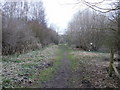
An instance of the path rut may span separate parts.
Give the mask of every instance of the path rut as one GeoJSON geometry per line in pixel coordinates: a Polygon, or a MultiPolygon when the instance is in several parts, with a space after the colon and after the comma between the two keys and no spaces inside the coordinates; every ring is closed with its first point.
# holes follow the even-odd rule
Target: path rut
{"type": "Polygon", "coordinates": [[[67,57],[67,53],[65,50],[64,55],[63,61],[62,59],[61,62],[62,62],[60,67],[56,73],[53,79],[47,82],[46,82],[44,87],[47,88],[68,88],[70,85],[70,76],[71,74],[70,63],[69,59],[67,57]]]}

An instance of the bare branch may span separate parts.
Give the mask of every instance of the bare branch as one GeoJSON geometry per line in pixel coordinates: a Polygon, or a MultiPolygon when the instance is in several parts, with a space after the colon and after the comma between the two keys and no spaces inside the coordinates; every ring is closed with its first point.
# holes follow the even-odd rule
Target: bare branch
{"type": "Polygon", "coordinates": [[[81,1],[77,0],[79,1],[75,4],[79,4],[82,3],[87,6],[91,8],[96,11],[103,13],[106,13],[112,11],[119,10],[120,8],[120,7],[110,8],[102,8],[95,5],[100,4],[104,2],[106,0],[100,1],[102,2],[92,3],[88,2],[84,0],[79,0],[81,1]]]}

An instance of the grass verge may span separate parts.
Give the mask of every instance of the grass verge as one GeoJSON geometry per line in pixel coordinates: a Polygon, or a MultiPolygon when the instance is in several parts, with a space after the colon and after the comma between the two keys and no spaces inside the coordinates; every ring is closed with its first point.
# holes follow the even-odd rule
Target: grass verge
{"type": "Polygon", "coordinates": [[[68,57],[71,63],[71,68],[72,70],[76,70],[79,66],[78,59],[75,59],[77,58],[70,53],[73,51],[72,49],[67,47],[68,51],[67,49],[68,53],[68,57]]]}

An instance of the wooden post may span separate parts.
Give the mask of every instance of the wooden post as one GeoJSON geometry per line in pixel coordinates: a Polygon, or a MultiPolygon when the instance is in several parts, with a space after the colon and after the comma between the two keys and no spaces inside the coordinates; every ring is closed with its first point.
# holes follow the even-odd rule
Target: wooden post
{"type": "Polygon", "coordinates": [[[111,48],[110,53],[110,58],[109,71],[109,75],[111,78],[113,69],[112,65],[114,62],[114,53],[113,48],[111,48]]]}
{"type": "Polygon", "coordinates": [[[116,76],[120,79],[120,75],[117,69],[113,63],[112,66],[115,72],[116,76]]]}

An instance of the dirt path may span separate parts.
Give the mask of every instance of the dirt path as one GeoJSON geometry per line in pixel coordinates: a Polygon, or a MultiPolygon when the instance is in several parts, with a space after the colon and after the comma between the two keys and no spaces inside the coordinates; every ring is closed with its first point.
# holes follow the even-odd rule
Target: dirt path
{"type": "Polygon", "coordinates": [[[59,69],[56,73],[53,79],[47,82],[46,82],[44,87],[47,88],[68,88],[70,84],[70,80],[69,82],[71,73],[70,66],[70,62],[67,57],[67,53],[65,50],[64,55],[63,61],[62,59],[61,61],[62,63],[59,69]]]}

